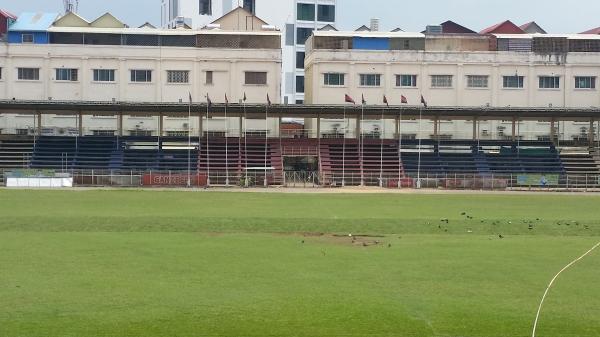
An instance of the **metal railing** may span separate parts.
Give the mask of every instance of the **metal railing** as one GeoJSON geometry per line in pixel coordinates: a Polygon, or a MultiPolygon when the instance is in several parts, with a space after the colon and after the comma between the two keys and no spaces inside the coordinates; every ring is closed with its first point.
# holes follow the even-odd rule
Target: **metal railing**
{"type": "MultiPolygon", "coordinates": [[[[393,189],[411,189],[476,190],[501,191],[507,190],[520,191],[563,191],[600,192],[600,174],[529,174],[525,173],[505,174],[480,174],[462,173],[442,174],[422,173],[418,175],[412,172],[399,174],[383,173],[366,173],[362,174],[354,172],[338,173],[322,173],[310,171],[269,171],[265,174],[264,170],[250,171],[232,171],[227,174],[223,171],[210,171],[210,176],[205,172],[192,170],[188,176],[188,171],[88,170],[55,170],[56,173],[69,173],[73,178],[74,186],[95,187],[204,187],[208,186],[221,187],[259,187],[280,186],[292,188],[332,188],[360,186],[393,189]]],[[[0,182],[4,184],[7,173],[18,169],[0,169],[0,182]]]]}

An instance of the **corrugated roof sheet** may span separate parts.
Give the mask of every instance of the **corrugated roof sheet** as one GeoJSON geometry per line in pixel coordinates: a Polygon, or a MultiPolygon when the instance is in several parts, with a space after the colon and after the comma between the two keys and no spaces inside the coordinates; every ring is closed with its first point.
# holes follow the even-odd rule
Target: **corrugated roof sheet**
{"type": "Polygon", "coordinates": [[[583,34],[600,34],[600,27],[598,27],[593,29],[580,33],[583,34]]]}
{"type": "Polygon", "coordinates": [[[379,31],[375,32],[369,31],[315,31],[313,36],[322,36],[345,37],[356,37],[379,38],[423,38],[426,36],[422,33],[408,32],[387,32],[379,31]]]}
{"type": "Polygon", "coordinates": [[[56,20],[60,15],[57,13],[39,13],[25,12],[20,15],[15,23],[10,27],[9,31],[46,31],[56,20]]]}
{"type": "Polygon", "coordinates": [[[17,16],[5,10],[1,9],[0,10],[0,15],[4,17],[11,18],[16,20],[17,18],[17,16]]]}
{"type": "Polygon", "coordinates": [[[522,29],[509,20],[496,24],[481,31],[480,34],[492,34],[496,33],[503,34],[522,34],[524,33],[522,29]]]}

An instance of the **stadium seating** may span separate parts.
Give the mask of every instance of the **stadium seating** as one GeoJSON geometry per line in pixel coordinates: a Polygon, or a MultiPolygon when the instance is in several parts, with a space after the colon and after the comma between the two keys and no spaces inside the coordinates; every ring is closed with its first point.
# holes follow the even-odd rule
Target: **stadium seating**
{"type": "Polygon", "coordinates": [[[34,141],[33,137],[13,137],[11,138],[5,137],[0,139],[0,169],[21,168],[28,168],[30,164],[30,160],[33,153],[34,141]]]}
{"type": "Polygon", "coordinates": [[[215,137],[208,137],[201,140],[197,167],[199,172],[204,173],[210,172],[211,183],[216,184],[225,184],[225,177],[227,172],[229,173],[230,183],[235,184],[239,182],[239,178],[246,174],[246,168],[248,168],[249,174],[254,176],[264,182],[264,168],[274,168],[271,170],[267,170],[268,174],[269,184],[281,184],[283,180],[283,163],[279,139],[270,139],[266,143],[264,138],[248,137],[247,139],[215,137]]]}
{"type": "Polygon", "coordinates": [[[564,166],[566,173],[570,175],[600,175],[600,163],[595,159],[593,155],[588,149],[574,148],[562,148],[560,151],[560,158],[564,166]]]}
{"type": "Polygon", "coordinates": [[[492,173],[497,174],[539,173],[545,173],[564,174],[565,171],[559,156],[558,152],[552,143],[546,142],[522,142],[518,143],[512,142],[488,142],[478,145],[478,150],[485,158],[492,173]]]}
{"type": "Polygon", "coordinates": [[[62,170],[70,170],[74,168],[74,164],[76,160],[77,148],[77,137],[48,136],[37,137],[31,163],[31,168],[40,168],[62,170]]]}
{"type": "Polygon", "coordinates": [[[418,140],[389,140],[365,139],[363,144],[357,139],[286,139],[271,138],[267,143],[263,137],[234,138],[212,137],[199,139],[194,137],[190,148],[186,137],[101,137],[97,136],[75,137],[54,137],[46,136],[37,138],[33,145],[33,138],[0,138],[0,168],[24,167],[71,170],[154,171],[185,171],[189,167],[202,173],[211,172],[211,183],[224,185],[226,170],[230,175],[230,183],[235,185],[237,177],[243,177],[246,172],[252,172],[258,182],[259,176],[264,177],[265,165],[269,170],[269,184],[279,184],[283,182],[283,156],[320,157],[319,167],[323,177],[323,184],[341,185],[343,179],[346,185],[359,185],[361,181],[368,185],[379,185],[380,175],[389,180],[416,176],[419,171],[422,177],[442,177],[448,175],[510,175],[527,173],[600,175],[600,164],[592,153],[580,150],[572,151],[563,149],[559,152],[551,142],[523,141],[496,141],[422,140],[420,148],[418,140]]]}

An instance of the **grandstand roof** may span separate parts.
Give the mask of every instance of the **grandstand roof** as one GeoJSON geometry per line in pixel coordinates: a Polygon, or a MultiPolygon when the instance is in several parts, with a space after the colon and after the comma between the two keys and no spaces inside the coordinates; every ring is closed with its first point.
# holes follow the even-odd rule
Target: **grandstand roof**
{"type": "MultiPolygon", "coordinates": [[[[452,119],[471,119],[476,118],[487,119],[506,119],[514,117],[525,119],[546,119],[555,118],[565,120],[588,120],[592,118],[600,121],[600,107],[580,108],[539,108],[517,107],[452,107],[432,106],[425,108],[418,106],[365,106],[364,111],[365,116],[372,119],[377,119],[383,114],[388,118],[395,118],[401,114],[407,118],[417,118],[421,112],[424,118],[438,117],[452,119]]],[[[0,114],[19,113],[34,113],[66,115],[75,115],[80,112],[87,115],[153,115],[157,116],[161,113],[172,116],[187,116],[189,105],[185,103],[93,102],[51,101],[22,101],[0,100],[0,114]]],[[[300,118],[313,118],[319,116],[325,118],[341,118],[345,106],[346,114],[359,116],[362,112],[361,105],[273,105],[269,109],[269,117],[300,118]]],[[[229,116],[243,116],[245,111],[249,118],[261,118],[265,113],[265,104],[229,104],[226,109],[229,116]]],[[[218,116],[224,116],[225,104],[211,104],[211,115],[218,116]]],[[[206,103],[193,103],[191,111],[206,111],[206,103]]]]}

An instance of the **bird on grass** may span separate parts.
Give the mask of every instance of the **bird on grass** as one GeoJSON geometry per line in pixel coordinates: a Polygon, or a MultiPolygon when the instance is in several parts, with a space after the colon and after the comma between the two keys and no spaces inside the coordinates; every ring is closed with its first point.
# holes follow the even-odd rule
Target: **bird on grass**
{"type": "Polygon", "coordinates": [[[500,239],[504,239],[504,236],[500,234],[499,237],[500,239]]]}

